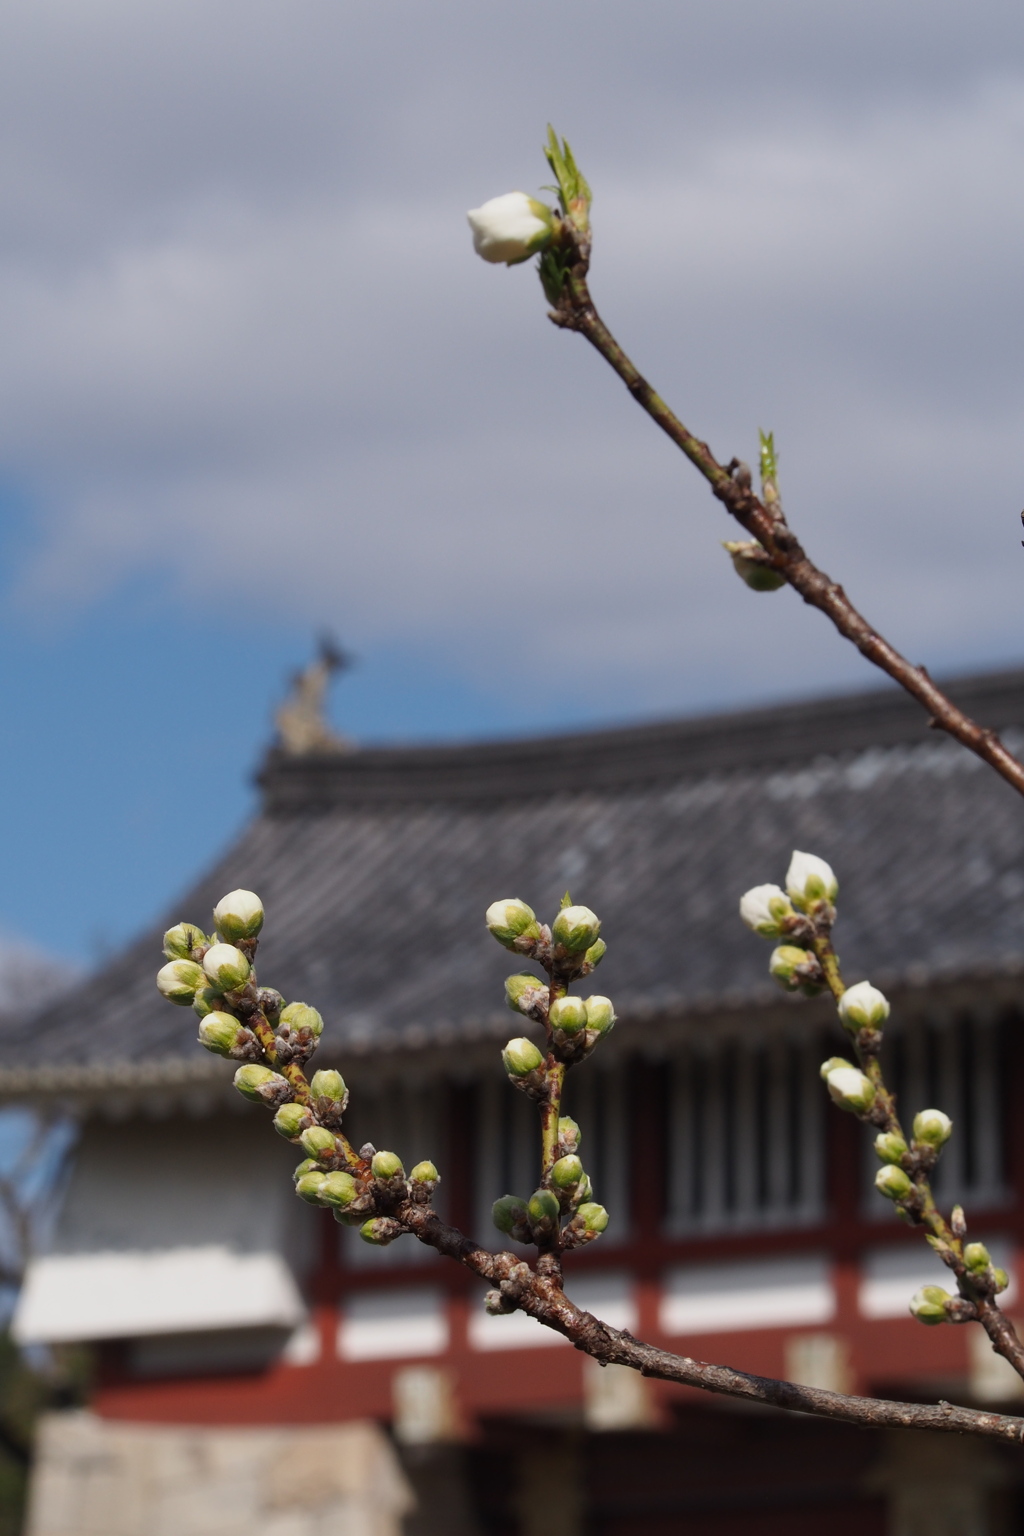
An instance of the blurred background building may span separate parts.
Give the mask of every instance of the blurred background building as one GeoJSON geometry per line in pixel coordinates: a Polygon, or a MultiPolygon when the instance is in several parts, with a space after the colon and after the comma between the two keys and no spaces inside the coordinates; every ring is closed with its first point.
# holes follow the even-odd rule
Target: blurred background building
{"type": "MultiPolygon", "coordinates": [[[[61,1109],[79,1128],[60,1218],[46,1250],[31,1261],[13,1325],[24,1346],[91,1345],[97,1362],[88,1408],[50,1415],[42,1429],[32,1505],[31,1536],[136,1536],[137,1532],[319,1536],[406,1531],[461,1536],[625,1536],[648,1533],[1010,1533],[1024,1517],[1024,1459],[984,1444],[880,1435],[719,1401],[594,1364],[525,1316],[488,1317],[474,1278],[406,1238],[381,1251],[294,1198],[289,1174],[298,1156],[230,1086],[233,1067],[196,1046],[192,1013],[167,1007],[154,989],[163,926],[180,918],[205,923],[218,896],[239,885],[259,891],[267,911],[260,980],[322,1009],[327,1023],[317,1063],[340,1066],[353,1092],[347,1134],[439,1165],[444,1216],[492,1246],[491,1201],[535,1187],[537,1139],[532,1106],[505,1082],[497,1054],[516,1025],[501,999],[511,960],[486,934],[482,911],[497,896],[519,894],[547,917],[566,888],[600,914],[609,948],[599,979],[621,1016],[615,1032],[569,1081],[568,1108],[583,1126],[583,1159],[613,1222],[600,1241],[568,1259],[568,1293],[609,1322],[675,1351],[835,1390],[1013,1406],[1024,1387],[974,1327],[923,1329],[906,1312],[912,1291],[945,1271],[872,1187],[875,1160],[861,1125],[828,1105],[817,1066],[842,1046],[830,1005],[782,995],[767,976],[768,947],[740,926],[736,901],[749,884],[782,878],[793,847],[825,855],[840,875],[838,942],[848,980],[868,976],[893,999],[888,1067],[905,1115],[936,1104],[955,1120],[937,1184],[1014,1277],[1024,1214],[1024,1141],[1012,1108],[1024,1090],[1024,829],[1013,792],[954,743],[928,733],[918,707],[894,690],[618,730],[461,746],[360,750],[316,723],[330,666],[303,675],[260,772],[260,812],[215,867],[154,929],[31,1022],[4,1032],[0,1087],[7,1101],[61,1109]]],[[[1024,671],[962,679],[953,695],[1018,749],[1024,744],[1024,671]]]]}

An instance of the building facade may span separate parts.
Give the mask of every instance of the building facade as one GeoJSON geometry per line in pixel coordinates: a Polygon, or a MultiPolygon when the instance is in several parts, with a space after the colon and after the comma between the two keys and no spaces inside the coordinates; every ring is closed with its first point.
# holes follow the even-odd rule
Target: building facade
{"type": "MultiPolygon", "coordinates": [[[[566,888],[601,915],[609,948],[599,979],[620,1014],[616,1030],[569,1080],[567,1108],[583,1126],[583,1161],[612,1219],[606,1235],[567,1262],[568,1294],[611,1323],[677,1352],[838,1390],[1012,1406],[1023,1387],[973,1327],[923,1329],[906,1312],[911,1292],[945,1271],[873,1190],[874,1158],[862,1126],[828,1105],[817,1066],[843,1046],[829,1003],[785,997],[767,978],[768,948],[738,923],[737,900],[747,886],[782,878],[793,847],[826,856],[841,880],[836,937],[848,981],[868,977],[893,1000],[887,1064],[906,1117],[935,1104],[955,1120],[937,1185],[1013,1275],[1024,1215],[1024,1123],[1014,1109],[1024,1089],[1024,815],[1014,794],[959,746],[927,731],[915,704],[886,691],[811,704],[589,734],[445,748],[271,751],[260,775],[262,809],[240,839],[166,917],[206,923],[216,898],[238,885],[259,891],[267,912],[260,980],[320,1008],[327,1025],[316,1064],[340,1066],[352,1091],[348,1136],[439,1165],[442,1214],[493,1247],[492,1200],[535,1187],[537,1138],[533,1107],[504,1081],[498,1050],[520,1026],[501,1001],[510,959],[487,935],[481,916],[491,899],[515,893],[548,917],[566,888]]],[[[835,1531],[997,1536],[1024,1528],[1024,1462],[986,1446],[881,1436],[735,1405],[596,1365],[523,1315],[486,1316],[478,1281],[406,1238],[381,1251],[294,1198],[289,1173],[299,1155],[230,1089],[231,1067],[197,1047],[191,1012],[168,1008],[154,990],[162,925],[3,1045],[0,1092],[61,1104],[81,1122],[76,1156],[52,1248],[32,1263],[14,1324],[25,1343],[92,1342],[99,1362],[91,1410],[46,1425],[32,1516],[34,1536],[153,1531],[304,1536],[406,1530],[476,1536],[835,1531]]],[[[953,691],[972,713],[1024,745],[1024,672],[963,680],[953,691]]]]}

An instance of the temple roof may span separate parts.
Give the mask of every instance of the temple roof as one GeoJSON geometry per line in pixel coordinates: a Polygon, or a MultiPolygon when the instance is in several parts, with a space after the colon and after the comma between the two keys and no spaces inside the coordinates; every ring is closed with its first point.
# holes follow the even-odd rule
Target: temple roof
{"type": "MultiPolygon", "coordinates": [[[[736,902],[748,885],[781,880],[794,846],[831,861],[840,879],[838,942],[848,977],[893,985],[1018,973],[1024,954],[1024,807],[1015,793],[962,747],[929,729],[923,712],[899,690],[884,688],[869,693],[635,727],[504,742],[292,755],[272,750],[261,771],[262,808],[234,844],[158,924],[65,998],[0,1039],[0,1085],[199,1081],[226,1066],[198,1050],[192,1012],[167,1005],[154,990],[164,927],[183,918],[207,925],[215,899],[238,885],[259,891],[268,915],[259,958],[260,981],[318,1006],[327,1021],[324,1049],[368,1054],[460,1045],[509,1032],[501,981],[517,964],[486,934],[482,912],[494,898],[518,894],[549,920],[565,888],[600,914],[609,948],[599,980],[625,1020],[775,1004],[779,992],[766,978],[767,945],[740,926],[736,902]]],[[[958,680],[949,690],[978,719],[1024,745],[1024,670],[958,680]]]]}

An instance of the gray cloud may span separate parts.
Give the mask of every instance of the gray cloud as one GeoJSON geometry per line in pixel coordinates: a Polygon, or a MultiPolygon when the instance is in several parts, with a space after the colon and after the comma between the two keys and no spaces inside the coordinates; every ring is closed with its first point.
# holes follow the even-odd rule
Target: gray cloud
{"type": "Polygon", "coordinates": [[[549,116],[572,137],[597,190],[594,289],[614,329],[670,400],[722,455],[754,453],[758,424],[778,432],[787,506],[811,548],[898,642],[935,667],[1020,656],[1023,559],[1015,517],[1024,501],[1020,289],[1024,240],[1024,22],[1013,6],[949,4],[701,4],[525,3],[507,11],[464,4],[103,3],[35,0],[10,6],[0,70],[0,463],[38,508],[38,544],[15,578],[13,597],[39,616],[101,599],[134,572],[160,572],[187,604],[238,603],[255,582],[271,617],[332,620],[355,644],[416,643],[500,695],[536,686],[552,664],[585,709],[656,710],[863,678],[862,666],[788,593],[757,599],[738,584],[717,544],[732,533],[709,496],[581,340],[554,332],[532,273],[489,269],[472,257],[463,209],[491,194],[545,180],[538,144],[549,116]]]}

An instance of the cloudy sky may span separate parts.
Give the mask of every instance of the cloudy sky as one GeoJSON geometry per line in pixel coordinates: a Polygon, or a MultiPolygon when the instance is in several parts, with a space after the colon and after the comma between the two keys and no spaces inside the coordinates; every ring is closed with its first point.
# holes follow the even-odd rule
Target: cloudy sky
{"type": "Polygon", "coordinates": [[[534,192],[548,179],[539,149],[548,120],[570,137],[595,190],[593,289],[607,320],[643,369],[720,456],[754,457],[758,426],[776,430],[787,510],[814,555],[902,648],[937,672],[1024,662],[1024,436],[1024,12],[1008,0],[666,0],[517,0],[515,7],[409,0],[8,0],[0,28],[0,647],[3,720],[1,929],[86,961],[116,944],[161,908],[248,814],[248,781],[286,677],[326,624],[361,658],[335,699],[338,723],[361,740],[460,736],[656,716],[866,684],[871,674],[790,592],[756,597],[739,584],[718,544],[732,532],[703,486],[584,343],[551,328],[532,268],[491,268],[473,257],[464,210],[514,186],[534,192]]]}

